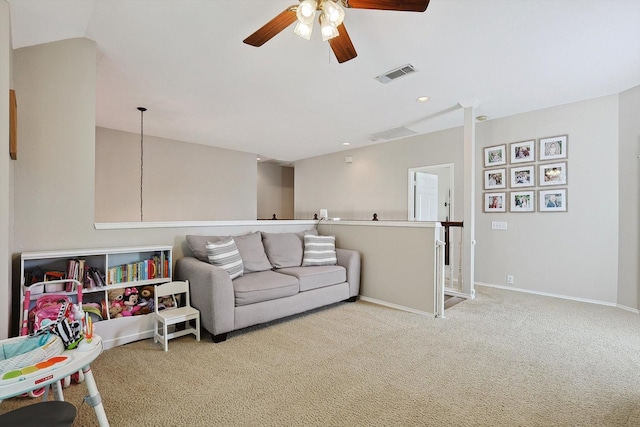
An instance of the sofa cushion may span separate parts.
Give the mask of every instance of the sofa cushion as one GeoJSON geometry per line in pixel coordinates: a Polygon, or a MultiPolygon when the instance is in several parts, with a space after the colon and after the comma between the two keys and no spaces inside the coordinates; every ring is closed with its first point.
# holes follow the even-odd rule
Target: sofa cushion
{"type": "Polygon", "coordinates": [[[302,265],[303,245],[302,236],[295,233],[267,233],[263,232],[262,235],[265,251],[269,260],[274,268],[296,267],[302,265]]]}
{"type": "Polygon", "coordinates": [[[219,242],[207,242],[206,247],[209,262],[218,267],[225,269],[230,275],[232,280],[243,275],[244,270],[241,257],[233,238],[229,237],[219,242]]]}
{"type": "Polygon", "coordinates": [[[301,292],[342,283],[347,281],[346,270],[343,266],[333,265],[331,266],[297,267],[285,268],[276,271],[279,273],[290,275],[298,279],[301,292]]]}
{"type": "Polygon", "coordinates": [[[267,257],[262,241],[261,233],[259,231],[239,236],[234,236],[233,238],[236,243],[242,259],[245,273],[271,270],[272,266],[267,257]]]}
{"type": "Polygon", "coordinates": [[[235,297],[235,306],[241,306],[277,299],[294,295],[299,292],[299,284],[298,279],[291,275],[284,275],[270,270],[268,271],[256,272],[239,277],[232,281],[233,285],[235,297]]]}
{"type": "Polygon", "coordinates": [[[337,265],[337,257],[335,247],[335,236],[304,235],[304,248],[302,266],[312,266],[333,265],[337,265]]]}
{"type": "Polygon", "coordinates": [[[209,263],[209,261],[206,249],[207,242],[215,243],[225,239],[225,238],[229,236],[211,236],[191,235],[187,235],[186,238],[187,243],[190,249],[193,253],[195,257],[201,261],[209,263]]]}

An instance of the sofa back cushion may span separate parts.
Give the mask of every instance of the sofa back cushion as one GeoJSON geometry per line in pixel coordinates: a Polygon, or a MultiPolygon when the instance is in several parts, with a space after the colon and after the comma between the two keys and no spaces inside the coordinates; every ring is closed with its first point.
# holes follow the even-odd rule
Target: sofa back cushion
{"type": "Polygon", "coordinates": [[[303,241],[301,236],[295,233],[268,233],[262,232],[262,238],[266,254],[271,264],[275,268],[281,268],[301,266],[302,262],[303,248],[303,241]]]}
{"type": "Polygon", "coordinates": [[[233,237],[240,253],[244,266],[245,273],[271,270],[272,266],[267,257],[262,241],[261,232],[257,231],[258,232],[250,233],[245,235],[233,237]]]}
{"type": "Polygon", "coordinates": [[[232,280],[243,275],[244,269],[241,257],[233,238],[229,237],[217,242],[207,242],[206,246],[206,250],[209,262],[218,267],[225,269],[230,275],[232,280]]]}
{"type": "MultiPolygon", "coordinates": [[[[261,233],[257,231],[241,236],[233,236],[234,240],[243,262],[245,273],[260,271],[270,270],[272,267],[266,255],[262,241],[261,233]]],[[[186,235],[186,242],[196,258],[204,262],[210,262],[206,249],[207,242],[216,243],[221,241],[231,236],[212,236],[186,235]]]]}
{"type": "Polygon", "coordinates": [[[209,262],[206,249],[207,242],[215,243],[224,239],[229,236],[211,236],[191,235],[187,235],[186,238],[187,243],[190,249],[193,253],[195,257],[201,261],[205,262],[209,262]]]}

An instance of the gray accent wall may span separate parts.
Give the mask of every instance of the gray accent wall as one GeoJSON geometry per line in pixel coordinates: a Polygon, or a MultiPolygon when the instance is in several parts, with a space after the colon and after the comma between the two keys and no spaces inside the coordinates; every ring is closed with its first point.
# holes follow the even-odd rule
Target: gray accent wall
{"type": "Polygon", "coordinates": [[[272,163],[258,162],[257,191],[257,210],[259,219],[271,219],[274,213],[278,219],[294,219],[294,168],[272,163]]]}
{"type": "MultiPolygon", "coordinates": [[[[11,251],[13,244],[13,163],[16,161],[10,160],[9,151],[9,90],[13,88],[11,78],[12,51],[11,47],[9,4],[5,1],[0,1],[0,93],[5,94],[0,102],[0,146],[3,152],[0,156],[0,313],[9,313],[11,306],[11,293],[8,285],[11,281],[11,251]]],[[[7,338],[9,329],[9,316],[0,315],[0,339],[7,338]]]]}
{"type": "MultiPolygon", "coordinates": [[[[614,95],[488,121],[477,127],[477,163],[476,234],[476,282],[507,286],[506,275],[514,275],[514,288],[613,304],[617,302],[618,212],[618,96],[614,95]],[[567,185],[556,188],[568,188],[567,202],[568,212],[504,213],[483,213],[482,188],[483,148],[488,146],[554,136],[568,134],[567,185]],[[491,229],[491,221],[507,221],[509,228],[505,231],[491,229]]],[[[539,168],[536,166],[536,181],[539,181],[539,168]]],[[[536,208],[538,199],[536,190],[536,208]]]]}
{"type": "Polygon", "coordinates": [[[348,150],[295,162],[295,218],[310,218],[321,209],[326,208],[330,218],[337,217],[354,220],[370,220],[376,212],[380,220],[408,220],[408,169],[419,167],[454,163],[454,194],[455,198],[453,220],[462,221],[463,195],[463,148],[462,143],[463,127],[415,136],[401,140],[348,150]],[[351,163],[346,163],[346,157],[351,157],[351,163]]]}
{"type": "MultiPolygon", "coordinates": [[[[184,226],[136,229],[95,229],[94,197],[96,142],[95,104],[96,45],[88,39],[72,39],[14,50],[12,67],[18,103],[18,161],[12,161],[10,168],[0,168],[0,208],[9,205],[9,219],[3,215],[0,224],[0,242],[7,255],[6,275],[8,280],[0,280],[0,339],[9,336],[10,319],[16,320],[18,313],[19,267],[20,253],[27,251],[113,247],[165,244],[174,245],[174,261],[187,251],[184,236],[188,234],[223,235],[242,234],[260,228],[256,226],[184,226]],[[2,182],[9,178],[9,186],[2,182]]],[[[212,194],[226,192],[227,198],[218,202],[210,218],[255,219],[256,205],[256,175],[255,156],[226,150],[212,150],[207,153],[231,152],[230,156],[202,165],[197,158],[190,161],[203,169],[196,186],[199,197],[210,198],[212,194]],[[220,176],[213,180],[207,169],[215,169],[216,161],[228,162],[228,170],[248,175],[237,183],[220,176]],[[226,214],[224,204],[245,206],[245,210],[226,214]],[[252,169],[244,170],[247,156],[251,158],[252,169]]],[[[189,144],[170,143],[165,156],[151,156],[149,162],[158,161],[157,176],[176,177],[173,162],[187,162],[176,151],[209,150],[189,144]]],[[[0,26],[0,54],[10,48],[10,41],[3,38],[6,26],[0,26]]],[[[181,201],[179,197],[168,196],[160,201],[168,210],[181,201]]],[[[4,60],[0,68],[0,89],[9,85],[4,60]]],[[[288,227],[270,222],[268,228],[273,232],[282,231],[288,227]]],[[[1,124],[9,121],[3,104],[0,108],[1,124]]],[[[6,3],[0,0],[0,7],[6,7],[6,3]]],[[[130,191],[137,193],[138,186],[130,191]]]]}
{"type": "Polygon", "coordinates": [[[64,41],[34,46],[14,51],[14,78],[18,107],[18,159],[15,164],[15,252],[45,248],[67,248],[87,245],[86,236],[92,232],[94,220],[91,208],[94,204],[95,108],[96,45],[88,39],[71,39],[64,41]]]}
{"type": "MultiPolygon", "coordinates": [[[[637,118],[640,113],[640,86],[619,95],[613,95],[484,122],[476,124],[476,282],[533,292],[638,309],[638,261],[640,257],[638,223],[638,156],[640,152],[640,132],[637,118]],[[483,147],[559,135],[568,134],[568,213],[483,213],[483,147]],[[507,231],[491,230],[491,221],[507,221],[507,231]],[[514,276],[514,285],[506,285],[507,274],[514,276]]],[[[451,162],[455,163],[455,221],[463,218],[458,208],[462,206],[463,127],[453,129],[304,160],[296,162],[296,217],[305,217],[321,208],[328,208],[330,217],[368,220],[372,212],[377,212],[382,220],[407,218],[407,168],[451,162]],[[344,164],[344,156],[352,156],[354,163],[344,164]]]]}
{"type": "Polygon", "coordinates": [[[620,140],[618,181],[620,205],[619,218],[618,287],[618,303],[630,307],[640,308],[640,85],[620,94],[620,108],[619,131],[620,140]]]}
{"type": "MultiPolygon", "coordinates": [[[[640,87],[619,94],[481,123],[476,127],[478,203],[482,194],[482,147],[567,133],[569,137],[569,213],[483,214],[480,203],[477,216],[476,281],[505,286],[505,274],[512,274],[519,289],[638,308],[638,215],[638,155],[640,151],[640,87]],[[492,220],[508,221],[508,231],[491,231],[489,225],[492,220]]],[[[175,259],[183,255],[185,234],[225,235],[243,231],[235,227],[192,227],[97,230],[94,225],[95,187],[96,134],[95,111],[96,45],[88,39],[73,39],[11,51],[8,25],[0,25],[0,91],[16,90],[18,105],[18,161],[0,160],[0,256],[5,255],[0,270],[0,339],[8,335],[8,308],[13,298],[9,283],[15,287],[20,281],[15,272],[22,251],[173,244],[175,259]]],[[[461,220],[463,203],[463,127],[446,130],[300,161],[295,164],[295,218],[308,219],[325,207],[331,216],[349,219],[370,219],[374,211],[383,220],[406,220],[408,168],[449,163],[455,163],[455,220],[461,220]],[[352,156],[352,163],[345,163],[345,156],[352,156]]],[[[231,195],[217,203],[242,207],[232,212],[214,210],[206,220],[256,218],[256,179],[255,156],[233,152],[227,158],[231,172],[245,172],[248,179],[232,182],[203,173],[199,182],[197,197],[206,198],[222,191],[231,195]]],[[[179,189],[184,185],[175,172],[188,163],[204,169],[215,169],[216,162],[202,164],[183,153],[201,154],[202,148],[158,138],[158,144],[166,144],[167,154],[150,154],[150,162],[157,161],[156,179],[169,178],[179,189]]],[[[8,110],[6,103],[0,103],[0,143],[7,147],[8,110]]],[[[158,208],[180,204],[179,210],[192,201],[168,197],[156,201],[158,208]]],[[[0,0],[0,24],[9,24],[8,3],[0,0]]],[[[275,222],[265,221],[275,232],[282,228],[275,222]]],[[[259,227],[247,226],[246,232],[259,227]]]]}
{"type": "MultiPolygon", "coordinates": [[[[143,212],[143,221],[185,221],[256,220],[256,198],[257,162],[254,154],[144,135],[143,212]]],[[[97,127],[95,139],[96,150],[95,165],[95,222],[131,222],[140,221],[140,134],[97,127]]],[[[145,113],[145,128],[150,126],[153,116],[150,110],[145,113]]],[[[137,109],[133,109],[127,113],[139,117],[137,109]]]]}

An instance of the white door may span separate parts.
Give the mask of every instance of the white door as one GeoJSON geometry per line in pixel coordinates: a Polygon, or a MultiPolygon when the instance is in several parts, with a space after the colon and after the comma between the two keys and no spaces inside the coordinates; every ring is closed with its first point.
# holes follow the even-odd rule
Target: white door
{"type": "Polygon", "coordinates": [[[414,206],[415,208],[414,217],[416,221],[438,221],[438,175],[430,174],[418,171],[415,172],[414,199],[414,206]]]}

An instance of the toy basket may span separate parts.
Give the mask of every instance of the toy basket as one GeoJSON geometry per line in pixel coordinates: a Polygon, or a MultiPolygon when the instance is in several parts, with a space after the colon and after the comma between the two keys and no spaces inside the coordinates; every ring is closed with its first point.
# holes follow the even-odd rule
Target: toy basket
{"type": "Polygon", "coordinates": [[[38,336],[21,336],[0,341],[0,374],[33,365],[49,358],[62,354],[64,350],[64,346],[61,338],[53,334],[46,334],[38,336]]]}

